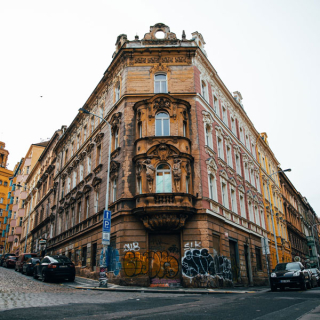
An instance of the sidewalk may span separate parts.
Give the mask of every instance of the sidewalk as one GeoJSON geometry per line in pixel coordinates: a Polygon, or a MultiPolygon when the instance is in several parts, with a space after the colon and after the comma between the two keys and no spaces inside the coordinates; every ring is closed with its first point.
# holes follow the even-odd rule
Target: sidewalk
{"type": "Polygon", "coordinates": [[[89,279],[80,277],[76,277],[75,282],[71,283],[64,283],[65,286],[71,287],[75,289],[104,291],[125,292],[157,293],[194,294],[242,294],[251,293],[266,292],[270,290],[270,288],[265,286],[263,287],[240,287],[220,289],[196,288],[170,287],[140,287],[122,286],[109,283],[107,288],[99,288],[99,281],[89,279]]]}

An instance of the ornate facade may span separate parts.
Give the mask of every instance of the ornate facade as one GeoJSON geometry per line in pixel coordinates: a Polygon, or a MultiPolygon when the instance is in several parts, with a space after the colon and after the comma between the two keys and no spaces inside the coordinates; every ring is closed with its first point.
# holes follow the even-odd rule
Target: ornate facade
{"type": "Polygon", "coordinates": [[[261,249],[261,238],[267,236],[256,146],[259,135],[243,108],[241,95],[238,91],[231,95],[208,60],[204,48],[204,39],[198,31],[192,34],[192,40],[187,40],[183,32],[181,41],[165,24],[155,24],[140,41],[138,36],[130,42],[125,35],[119,35],[113,60],[83,108],[109,121],[111,129],[97,117],[79,113],[57,142],[53,150],[56,158],[53,179],[55,202],[50,205],[50,228],[52,235],[48,240],[46,250],[50,253],[64,253],[76,263],[77,275],[98,278],[102,231],[102,219],[105,202],[107,174],[110,178],[108,206],[112,213],[111,243],[108,249],[108,277],[111,282],[128,285],[215,287],[236,284],[267,284],[267,272],[266,261],[261,249]],[[110,143],[110,169],[108,173],[108,153],[110,143]]]}

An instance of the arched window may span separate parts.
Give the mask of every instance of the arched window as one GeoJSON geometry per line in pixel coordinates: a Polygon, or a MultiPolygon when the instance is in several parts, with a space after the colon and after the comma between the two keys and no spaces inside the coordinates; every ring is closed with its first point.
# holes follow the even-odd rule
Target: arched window
{"type": "Polygon", "coordinates": [[[156,186],[156,191],[157,193],[172,192],[172,187],[171,170],[168,164],[161,164],[157,167],[156,186]]]}
{"type": "Polygon", "coordinates": [[[156,118],[156,136],[169,136],[170,134],[170,119],[168,114],[164,112],[160,112],[162,113],[158,113],[155,118],[156,118]]]}
{"type": "Polygon", "coordinates": [[[156,74],[154,78],[154,92],[157,93],[167,93],[167,78],[166,74],[156,74]]]}
{"type": "Polygon", "coordinates": [[[217,201],[217,188],[216,179],[214,175],[210,174],[209,175],[209,195],[210,199],[217,201]]]}
{"type": "Polygon", "coordinates": [[[206,85],[204,81],[202,81],[201,84],[201,92],[204,99],[207,100],[207,90],[206,85]]]}

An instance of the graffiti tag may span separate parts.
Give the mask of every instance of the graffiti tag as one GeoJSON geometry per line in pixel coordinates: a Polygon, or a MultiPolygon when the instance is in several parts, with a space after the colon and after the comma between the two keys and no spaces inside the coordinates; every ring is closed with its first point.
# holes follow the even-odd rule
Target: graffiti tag
{"type": "Polygon", "coordinates": [[[124,246],[124,250],[125,252],[132,251],[139,251],[140,249],[139,244],[138,242],[134,242],[130,244],[125,244],[124,246]]]}
{"type": "Polygon", "coordinates": [[[196,249],[199,248],[200,250],[201,246],[201,242],[195,241],[194,242],[190,242],[189,244],[189,242],[184,245],[184,250],[196,249]]]}

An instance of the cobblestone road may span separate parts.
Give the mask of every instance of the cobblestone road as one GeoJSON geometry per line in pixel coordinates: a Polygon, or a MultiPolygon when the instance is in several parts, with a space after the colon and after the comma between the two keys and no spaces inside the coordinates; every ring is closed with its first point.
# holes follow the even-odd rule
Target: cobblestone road
{"type": "MultiPolygon", "coordinates": [[[[21,273],[16,272],[12,269],[7,269],[0,266],[0,311],[20,308],[54,306],[78,303],[103,303],[116,302],[135,299],[138,299],[146,295],[142,293],[104,292],[88,290],[79,290],[66,287],[58,283],[44,283],[29,276],[22,275],[21,273]]],[[[153,297],[162,296],[154,293],[153,297]]]]}

